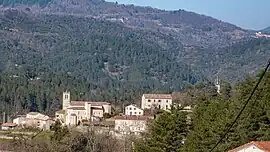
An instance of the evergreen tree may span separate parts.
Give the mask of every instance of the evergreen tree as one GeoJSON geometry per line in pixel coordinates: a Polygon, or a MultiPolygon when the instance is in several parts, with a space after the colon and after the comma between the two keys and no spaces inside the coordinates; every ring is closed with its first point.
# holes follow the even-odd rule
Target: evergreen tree
{"type": "Polygon", "coordinates": [[[187,126],[187,115],[184,111],[183,113],[180,108],[176,108],[176,109],[173,108],[171,112],[164,112],[158,115],[157,116],[155,120],[150,124],[150,127],[149,134],[146,135],[142,141],[142,142],[137,143],[135,147],[135,151],[140,152],[176,152],[180,150],[183,145],[183,141],[184,141],[186,136],[188,127],[187,126]]]}

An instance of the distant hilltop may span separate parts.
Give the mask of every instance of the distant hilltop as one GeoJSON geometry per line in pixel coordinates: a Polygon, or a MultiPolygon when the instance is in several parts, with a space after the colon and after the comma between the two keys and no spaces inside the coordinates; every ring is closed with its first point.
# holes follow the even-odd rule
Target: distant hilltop
{"type": "Polygon", "coordinates": [[[270,38],[270,35],[269,34],[265,34],[261,32],[256,32],[256,37],[263,37],[270,38]]]}

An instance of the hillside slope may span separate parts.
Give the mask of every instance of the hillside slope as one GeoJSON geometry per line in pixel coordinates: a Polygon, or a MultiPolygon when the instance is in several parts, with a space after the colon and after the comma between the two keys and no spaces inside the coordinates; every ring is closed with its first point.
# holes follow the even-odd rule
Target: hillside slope
{"type": "Polygon", "coordinates": [[[34,0],[30,1],[18,0],[6,0],[8,1],[3,1],[4,5],[10,7],[23,8],[36,13],[41,13],[39,12],[62,15],[67,14],[84,17],[92,17],[98,19],[119,23],[131,29],[141,29],[149,31],[164,33],[164,35],[172,37],[179,42],[183,44],[185,48],[196,48],[223,47],[241,40],[242,39],[250,36],[249,32],[233,25],[207,16],[185,11],[186,10],[170,11],[161,10],[148,7],[142,7],[131,5],[120,5],[116,3],[108,2],[101,0],[34,0]]]}
{"type": "Polygon", "coordinates": [[[260,31],[266,33],[270,33],[270,27],[268,27],[262,30],[260,31]]]}
{"type": "Polygon", "coordinates": [[[81,78],[86,78],[89,82],[97,84],[102,87],[112,88],[116,89],[123,88],[123,85],[133,85],[138,87],[155,88],[180,89],[184,87],[184,81],[188,81],[194,83],[203,77],[196,74],[190,70],[184,62],[177,62],[176,57],[172,54],[183,48],[178,43],[177,47],[174,40],[161,34],[154,33],[140,30],[131,30],[121,25],[89,18],[69,16],[45,15],[36,15],[15,10],[8,10],[1,13],[0,20],[1,34],[3,38],[0,41],[1,51],[1,63],[5,71],[12,71],[15,64],[21,66],[29,66],[33,68],[36,75],[42,72],[62,71],[81,78]]]}

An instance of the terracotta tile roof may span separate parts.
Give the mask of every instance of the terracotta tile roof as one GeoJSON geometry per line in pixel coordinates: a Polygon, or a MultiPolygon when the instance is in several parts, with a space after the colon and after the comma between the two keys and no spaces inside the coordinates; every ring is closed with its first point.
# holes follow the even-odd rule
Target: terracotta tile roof
{"type": "Polygon", "coordinates": [[[16,127],[18,125],[14,123],[4,123],[0,126],[5,127],[16,127]]]}
{"type": "Polygon", "coordinates": [[[83,107],[71,107],[67,109],[78,110],[85,110],[85,108],[83,107]]]}
{"type": "Polygon", "coordinates": [[[172,95],[170,94],[143,94],[143,96],[147,99],[172,99],[172,95]]]}
{"type": "Polygon", "coordinates": [[[85,101],[71,101],[71,104],[69,105],[74,106],[84,106],[85,104],[86,103],[91,104],[93,106],[97,106],[110,105],[110,103],[106,102],[99,102],[85,101]]]}
{"type": "Polygon", "coordinates": [[[114,117],[113,118],[113,119],[118,120],[147,120],[151,118],[148,116],[116,116],[114,117]]]}
{"type": "Polygon", "coordinates": [[[85,103],[87,102],[83,101],[71,101],[70,106],[85,106],[85,103]]]}
{"type": "Polygon", "coordinates": [[[89,103],[93,106],[97,106],[110,105],[110,103],[106,102],[87,102],[89,103]]]}
{"type": "Polygon", "coordinates": [[[266,152],[270,152],[270,141],[253,141],[249,143],[248,143],[234,149],[228,151],[231,152],[236,152],[244,148],[245,147],[249,146],[250,145],[254,145],[260,149],[265,151],[266,152]]]}

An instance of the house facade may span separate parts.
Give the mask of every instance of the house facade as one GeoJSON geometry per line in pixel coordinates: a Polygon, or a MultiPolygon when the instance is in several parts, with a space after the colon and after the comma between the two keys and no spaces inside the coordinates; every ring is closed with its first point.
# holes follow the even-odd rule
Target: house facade
{"type": "Polygon", "coordinates": [[[22,128],[29,127],[38,128],[42,130],[49,130],[51,126],[54,122],[54,120],[50,118],[50,117],[37,112],[31,112],[26,115],[27,116],[19,117],[13,120],[13,123],[17,125],[17,126],[22,128]]]}
{"type": "Polygon", "coordinates": [[[88,121],[92,121],[96,119],[97,118],[103,118],[103,115],[106,113],[111,114],[111,104],[107,102],[101,102],[81,101],[71,101],[70,94],[70,93],[66,91],[67,92],[63,92],[63,108],[55,113],[56,119],[60,120],[60,121],[69,126],[77,125],[81,123],[84,120],[88,121]]]}
{"type": "Polygon", "coordinates": [[[128,115],[132,116],[132,115],[136,116],[140,116],[144,115],[144,111],[136,106],[137,105],[128,105],[130,106],[126,106],[125,109],[125,115],[127,116],[128,115]]]}
{"type": "Polygon", "coordinates": [[[147,131],[147,123],[150,118],[151,117],[145,116],[116,116],[114,117],[115,125],[115,132],[124,135],[130,134],[139,135],[142,133],[147,131]]]}
{"type": "Polygon", "coordinates": [[[170,109],[172,105],[172,95],[170,94],[143,94],[141,102],[141,109],[150,109],[154,107],[155,107],[159,109],[166,110],[170,110],[170,109]]]}
{"type": "Polygon", "coordinates": [[[15,128],[16,126],[17,128],[17,124],[13,123],[4,123],[1,125],[1,129],[4,130],[10,130],[15,128]]]}
{"type": "Polygon", "coordinates": [[[229,152],[270,152],[270,141],[254,141],[252,142],[251,142],[236,148],[228,151],[229,152]]]}

